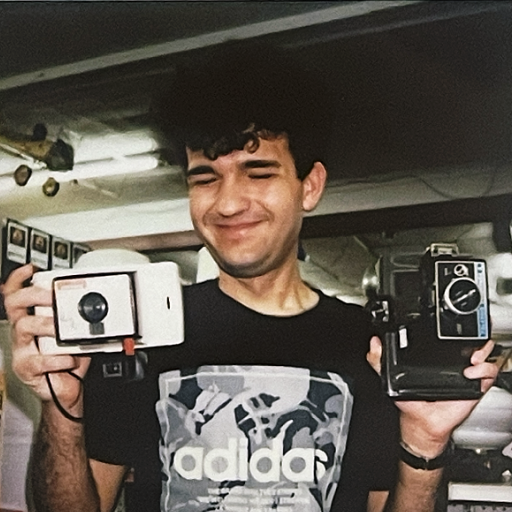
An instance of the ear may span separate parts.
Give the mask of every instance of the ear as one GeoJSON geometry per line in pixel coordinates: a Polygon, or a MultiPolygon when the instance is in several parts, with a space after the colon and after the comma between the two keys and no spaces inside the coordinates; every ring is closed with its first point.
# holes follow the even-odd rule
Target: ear
{"type": "Polygon", "coordinates": [[[302,185],[303,187],[303,197],[302,202],[303,210],[307,212],[312,211],[317,205],[323,193],[327,177],[327,172],[324,165],[320,162],[316,161],[314,164],[310,172],[303,181],[302,185]]]}

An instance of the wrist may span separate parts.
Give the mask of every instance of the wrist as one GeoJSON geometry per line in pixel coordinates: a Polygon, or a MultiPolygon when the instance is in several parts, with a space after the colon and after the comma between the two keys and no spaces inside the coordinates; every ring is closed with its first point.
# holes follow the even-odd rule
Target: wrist
{"type": "Polygon", "coordinates": [[[77,395],[68,393],[67,396],[58,396],[54,388],[54,384],[50,377],[50,373],[45,373],[44,375],[49,392],[51,396],[52,402],[51,402],[60,413],[67,419],[73,422],[79,423],[83,420],[82,416],[83,408],[83,378],[71,371],[67,371],[68,375],[79,382],[80,387],[77,395]]]}
{"type": "Polygon", "coordinates": [[[408,449],[412,453],[427,459],[432,459],[441,455],[450,445],[450,439],[444,440],[430,440],[426,438],[418,439],[414,436],[401,436],[400,444],[408,449]]]}
{"type": "Polygon", "coordinates": [[[399,447],[399,459],[409,466],[415,469],[428,471],[431,470],[435,470],[443,468],[448,464],[451,458],[453,450],[453,446],[451,442],[449,442],[441,453],[434,457],[427,457],[417,452],[402,440],[399,447]]]}
{"type": "Polygon", "coordinates": [[[442,454],[450,442],[451,432],[437,431],[433,428],[429,428],[425,421],[417,422],[411,422],[402,415],[400,421],[400,439],[412,452],[429,459],[434,458],[442,454]]]}
{"type": "Polygon", "coordinates": [[[65,406],[61,403],[57,402],[53,399],[42,401],[42,409],[44,414],[49,418],[53,418],[56,420],[60,420],[69,421],[75,423],[81,423],[83,415],[83,401],[80,396],[72,405],[65,406]]]}

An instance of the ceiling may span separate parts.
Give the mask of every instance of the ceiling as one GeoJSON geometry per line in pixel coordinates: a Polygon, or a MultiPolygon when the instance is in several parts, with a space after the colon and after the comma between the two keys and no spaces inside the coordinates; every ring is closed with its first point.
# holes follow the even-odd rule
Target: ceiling
{"type": "Polygon", "coordinates": [[[332,229],[321,220],[329,216],[427,204],[450,203],[471,198],[512,194],[510,175],[512,131],[512,2],[119,2],[66,2],[0,2],[0,126],[29,137],[36,122],[46,124],[50,139],[63,138],[75,148],[75,170],[53,174],[62,185],[56,197],[46,197],[39,186],[29,186],[46,176],[44,166],[0,149],[0,218],[13,217],[56,235],[97,245],[121,239],[141,250],[193,246],[197,241],[191,231],[186,192],[179,169],[161,158],[167,149],[152,137],[147,112],[152,93],[173,74],[175,65],[183,59],[202,59],[207,49],[234,40],[265,39],[287,49],[308,66],[314,65],[336,88],[337,119],[326,160],[329,173],[328,191],[316,214],[315,235],[324,236],[332,229]],[[26,187],[17,187],[10,176],[20,163],[29,163],[36,171],[26,187]],[[111,174],[101,177],[86,177],[93,163],[110,164],[111,174]],[[139,172],[140,156],[155,157],[139,172]],[[124,171],[133,165],[136,172],[115,174],[114,168],[124,171]]]}

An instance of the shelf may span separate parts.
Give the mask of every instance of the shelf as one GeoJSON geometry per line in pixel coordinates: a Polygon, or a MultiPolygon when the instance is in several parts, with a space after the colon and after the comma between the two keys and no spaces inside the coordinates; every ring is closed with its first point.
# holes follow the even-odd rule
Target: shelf
{"type": "Polygon", "coordinates": [[[512,503],[512,483],[498,483],[494,484],[482,483],[466,483],[450,482],[448,485],[448,501],[464,501],[485,502],[508,503],[512,503]]]}

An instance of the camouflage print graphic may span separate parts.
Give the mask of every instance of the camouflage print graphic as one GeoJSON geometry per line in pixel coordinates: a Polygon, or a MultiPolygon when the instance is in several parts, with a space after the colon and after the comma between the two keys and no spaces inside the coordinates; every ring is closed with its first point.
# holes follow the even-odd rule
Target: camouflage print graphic
{"type": "Polygon", "coordinates": [[[167,512],[217,511],[238,512],[328,512],[339,480],[350,420],[353,398],[346,382],[338,375],[325,372],[314,373],[305,369],[274,367],[206,366],[192,372],[173,371],[160,375],[160,399],[156,407],[161,427],[160,455],[162,463],[162,485],[161,510],[167,512]]]}

